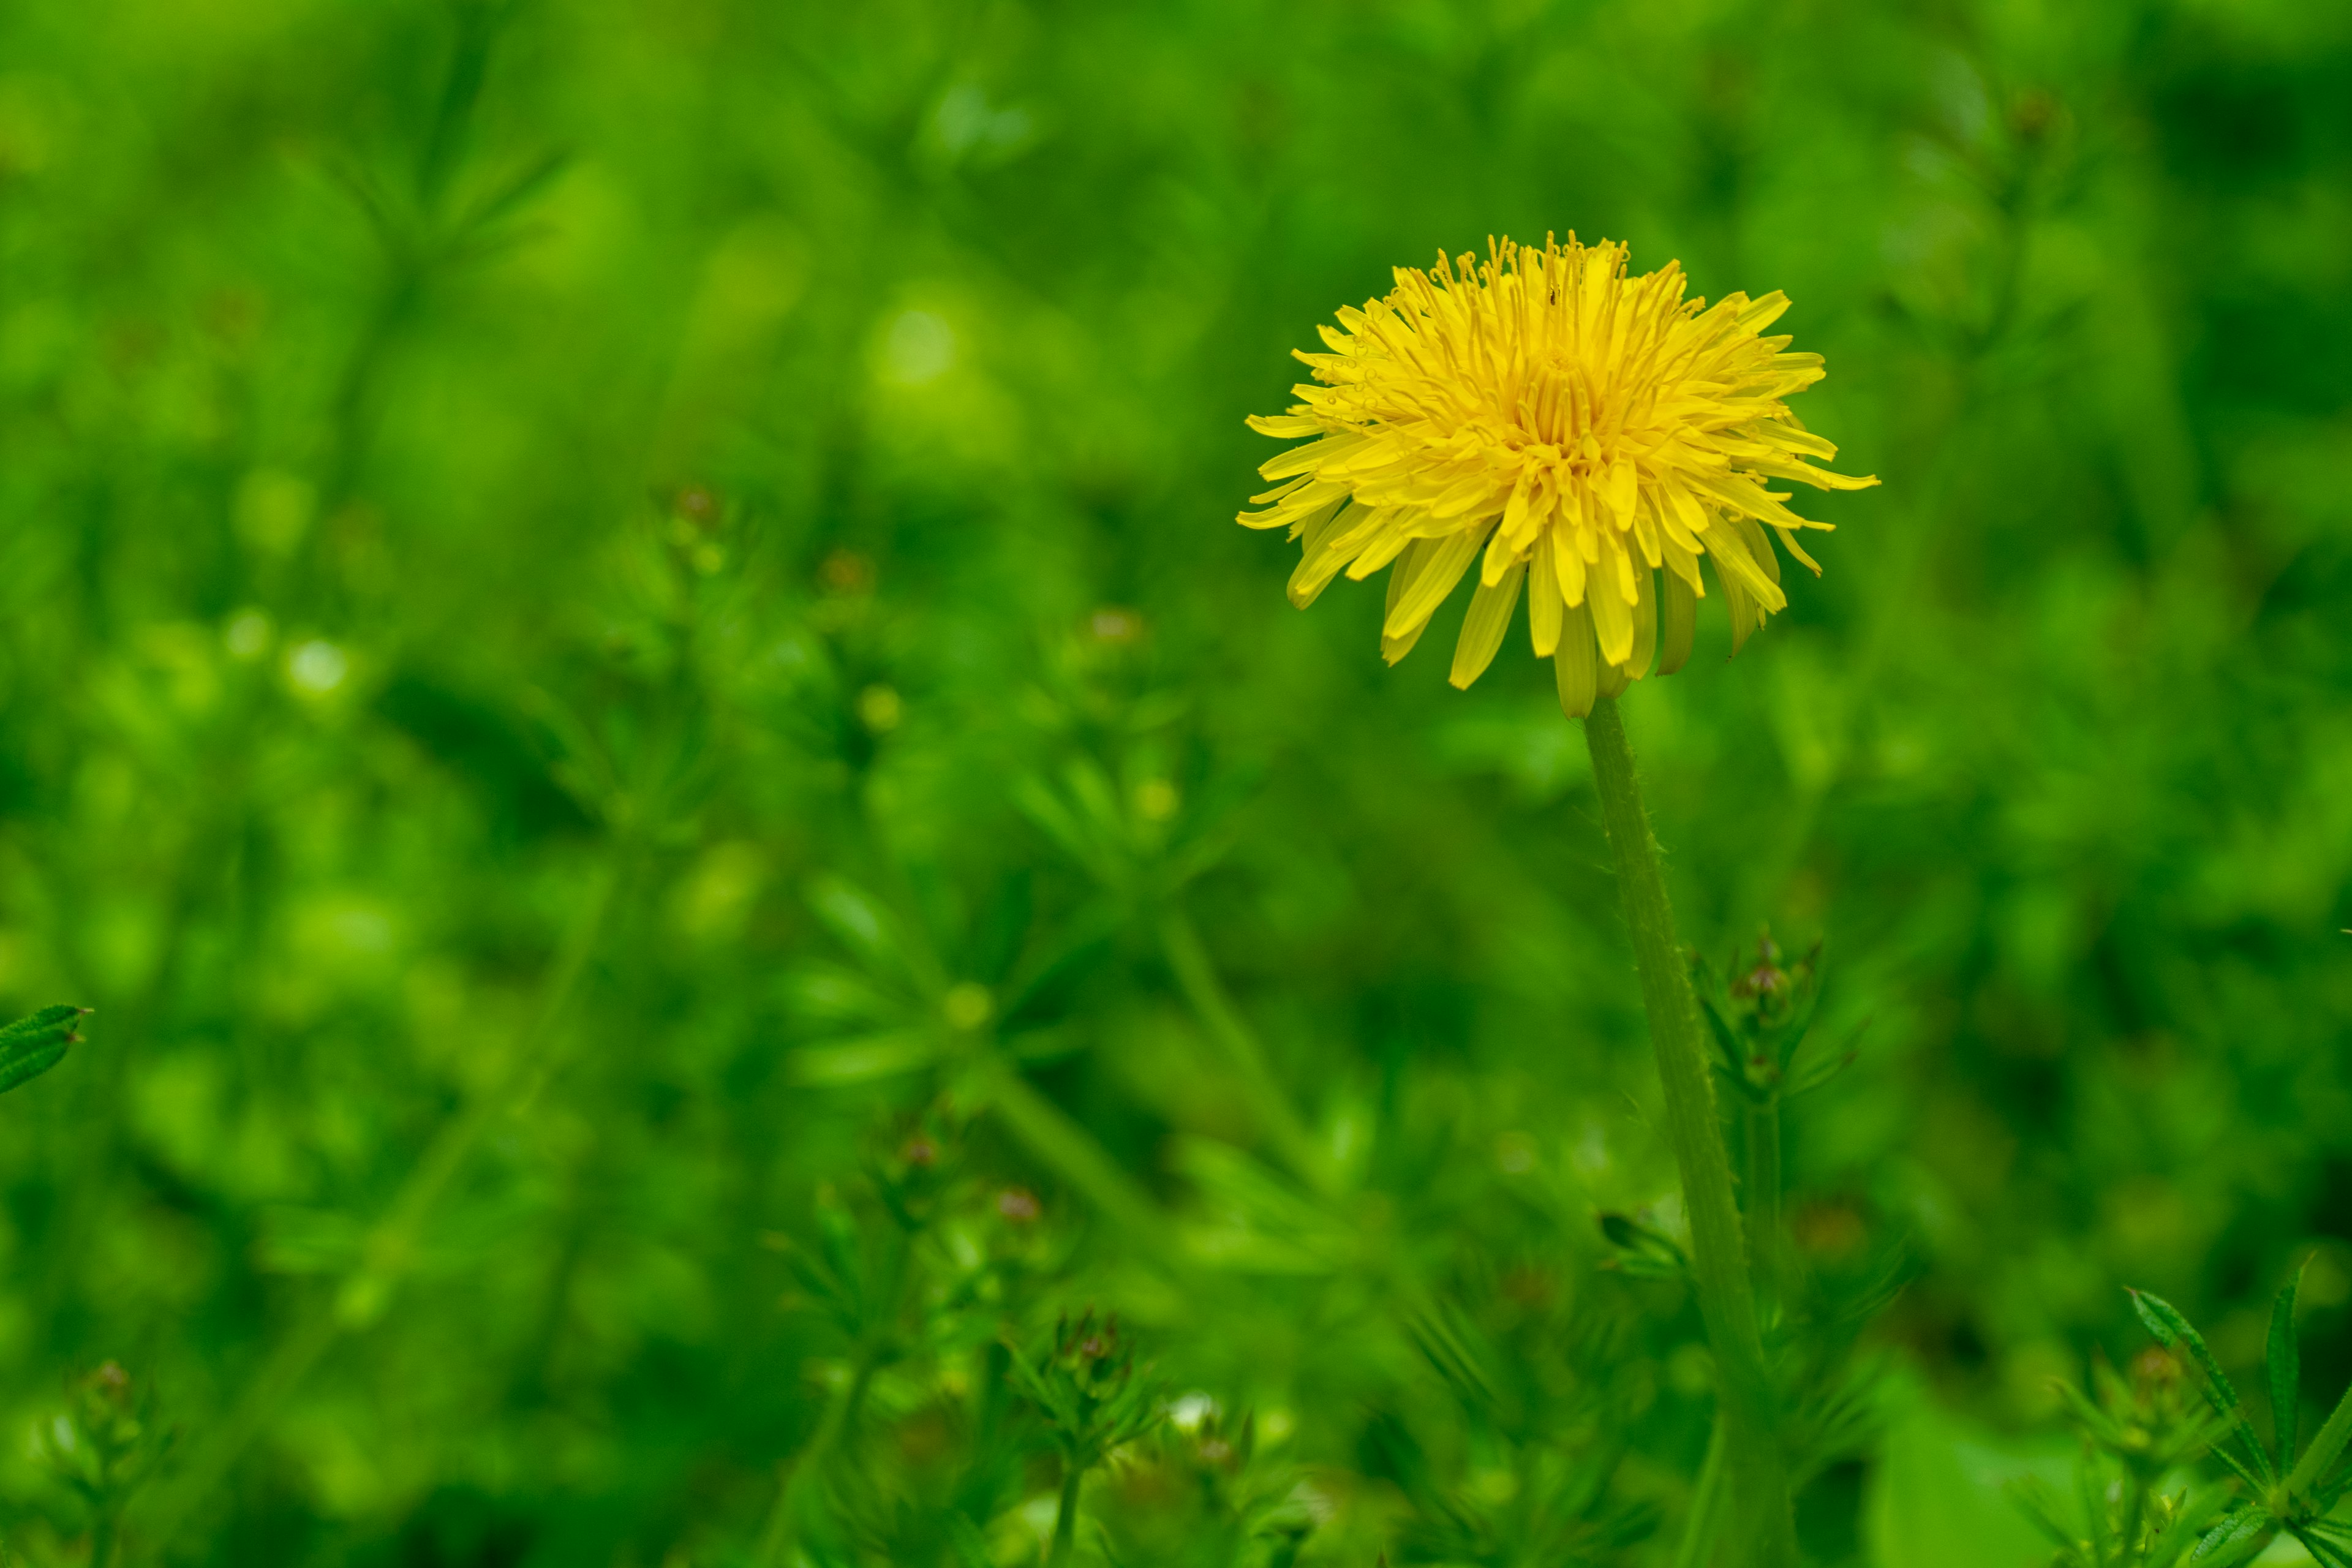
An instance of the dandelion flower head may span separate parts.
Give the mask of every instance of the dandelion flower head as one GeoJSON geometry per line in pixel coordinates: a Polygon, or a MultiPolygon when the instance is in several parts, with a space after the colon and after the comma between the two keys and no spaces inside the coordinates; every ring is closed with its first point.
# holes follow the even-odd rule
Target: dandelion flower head
{"type": "Polygon", "coordinates": [[[1394,291],[1319,329],[1329,353],[1297,353],[1313,374],[1285,415],[1251,417],[1251,427],[1275,438],[1316,437],[1262,465],[1271,489],[1238,519],[1252,528],[1286,527],[1304,550],[1288,591],[1303,608],[1341,572],[1357,581],[1391,564],[1381,643],[1391,665],[1406,655],[1474,562],[1478,578],[1455,648],[1451,682],[1466,689],[1496,657],[1525,584],[1534,652],[1555,660],[1562,706],[1574,716],[1653,670],[1670,675],[1688,658],[1706,557],[1727,603],[1735,648],[1786,602],[1772,540],[1818,574],[1799,531],[1830,526],[1796,516],[1773,480],[1848,490],[1877,483],[1814,468],[1837,449],[1805,428],[1784,401],[1823,376],[1820,355],[1788,352],[1789,337],[1761,335],[1789,305],[1784,294],[1686,300],[1679,265],[1631,278],[1623,244],[1580,245],[1573,236],[1538,247],[1490,241],[1487,258],[1439,257],[1433,269],[1396,268],[1394,291]]]}

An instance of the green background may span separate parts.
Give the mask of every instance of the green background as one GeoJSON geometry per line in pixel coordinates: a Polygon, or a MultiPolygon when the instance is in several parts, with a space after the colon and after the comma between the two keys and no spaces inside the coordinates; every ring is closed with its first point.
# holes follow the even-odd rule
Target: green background
{"type": "MultiPolygon", "coordinates": [[[[1387,1431],[1474,1491],[1492,1448],[1464,1425],[1397,1304],[1423,1289],[1528,1345],[1512,1374],[1598,1401],[1579,1421],[1633,1436],[1619,1490],[1670,1516],[1705,1441],[1694,1318],[1671,1289],[1601,1271],[1595,1209],[1646,1209],[1673,1224],[1656,1091],[1577,728],[1517,634],[1470,693],[1444,685],[1445,656],[1377,658],[1377,590],[1340,584],[1308,615],[1286,605],[1291,554],[1232,523],[1297,366],[1285,357],[1339,305],[1385,290],[1389,268],[1549,230],[1629,240],[1637,268],[1680,258],[1697,293],[1782,289],[1831,374],[1799,407],[1883,489],[1825,500],[1824,574],[1735,662],[1712,605],[1686,673],[1625,699],[1687,940],[1826,942],[1838,1039],[1866,1022],[1857,1066],[1796,1111],[1789,1133],[1798,1241],[1824,1268],[1899,1248],[1911,1282],[1873,1331],[1892,1403],[1990,1436],[2051,1433],[2051,1376],[2139,1350],[2122,1287],[2160,1289],[2204,1325],[2226,1364],[2258,1358],[2276,1283],[2308,1251],[2305,1398],[2329,1401],[2352,1373],[2352,12],[2306,0],[842,5],[678,0],[504,5],[21,0],[0,9],[0,1002],[99,1011],[58,1072],[0,1102],[0,1524],[34,1561],[79,1561],[78,1507],[20,1440],[110,1356],[179,1435],[133,1511],[131,1548],[173,1561],[468,1564],[747,1563],[841,1336],[793,1290],[791,1250],[923,1114],[953,1132],[974,1232],[1034,1277],[964,1317],[973,1343],[1063,1306],[1118,1307],[1171,1385],[1256,1411],[1327,1516],[1302,1561],[1366,1563],[1394,1541],[1402,1465],[1387,1431]],[[1183,910],[1337,1173],[1326,1201],[1285,1174],[1281,1140],[1171,963],[1167,912],[1183,910]],[[1620,1325],[1603,1373],[1540,1377],[1577,1324],[1620,1325]],[[1044,1214],[1024,1225],[986,1197],[1018,1186],[1044,1214]]],[[[1948,1520],[1925,1415],[1830,1469],[1806,1529],[1825,1561],[1859,1561],[1908,1516],[1948,1520]]],[[[856,1463],[886,1491],[932,1463],[915,1380],[880,1402],[856,1463]]]]}

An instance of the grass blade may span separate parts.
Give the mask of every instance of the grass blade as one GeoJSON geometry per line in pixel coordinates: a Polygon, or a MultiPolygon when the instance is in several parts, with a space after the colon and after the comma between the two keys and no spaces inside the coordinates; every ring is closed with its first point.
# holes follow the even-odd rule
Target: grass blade
{"type": "Polygon", "coordinates": [[[2273,1478],[2269,1458],[2245,1416],[2238,1394],[2199,1333],[2181,1313],[2162,1299],[2140,1290],[2128,1290],[2136,1310],[2151,1333],[2168,1349],[2177,1343],[2185,1346],[2203,1374],[2207,1396],[2218,1413],[2229,1420],[2236,1436],[2244,1445],[2265,1484],[2273,1478]]]}
{"type": "Polygon", "coordinates": [[[2295,1303],[2300,1284],[2308,1258],[2280,1290],[2275,1301],[2268,1333],[2266,1366],[2273,1413],[2278,1471],[2283,1475],[2293,1469],[2297,1436],[2300,1376],[2299,1351],[2294,1321],[2295,1303]]]}

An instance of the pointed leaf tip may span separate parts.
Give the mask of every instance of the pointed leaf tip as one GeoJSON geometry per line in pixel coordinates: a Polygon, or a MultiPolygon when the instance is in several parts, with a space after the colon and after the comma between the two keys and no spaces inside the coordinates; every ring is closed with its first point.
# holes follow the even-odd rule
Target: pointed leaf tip
{"type": "Polygon", "coordinates": [[[2299,1413],[2300,1365],[2294,1320],[2297,1293],[2310,1260],[2308,1257],[2277,1294],[2268,1331],[2265,1366],[2273,1415],[2275,1461],[2281,1474],[2294,1468],[2299,1413]]]}
{"type": "Polygon", "coordinates": [[[71,1005],[53,1005],[0,1028],[0,1094],[14,1089],[53,1068],[80,1039],[74,1027],[89,1010],[71,1005]]]}

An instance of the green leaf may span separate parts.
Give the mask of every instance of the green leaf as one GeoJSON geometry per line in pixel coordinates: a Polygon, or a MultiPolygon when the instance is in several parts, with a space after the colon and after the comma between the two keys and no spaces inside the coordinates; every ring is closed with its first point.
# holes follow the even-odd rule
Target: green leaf
{"type": "Polygon", "coordinates": [[[2197,1331],[2179,1310],[2160,1298],[2141,1290],[2127,1290],[2138,1316],[2158,1342],[2169,1349],[2177,1343],[2185,1346],[2203,1374],[2207,1397],[2218,1413],[2230,1420],[2233,1430],[2246,1447],[2265,1483],[2273,1477],[2268,1457],[2244,1415],[2238,1394],[2197,1331]]]}
{"type": "Polygon", "coordinates": [[[1603,1212],[1597,1217],[1605,1238],[1622,1252],[1605,1264],[1635,1278],[1672,1278],[1686,1274],[1689,1268],[1688,1257],[1671,1237],[1636,1218],[1621,1213],[1603,1212]]]}
{"type": "Polygon", "coordinates": [[[836,1087],[865,1083],[913,1072],[931,1065],[942,1057],[940,1040],[935,1030],[917,1028],[882,1031],[803,1047],[790,1055],[784,1067],[788,1082],[811,1087],[836,1087]]]}
{"type": "Polygon", "coordinates": [[[1720,1058],[1718,1068],[1735,1086],[1746,1093],[1753,1093],[1753,1087],[1748,1077],[1743,1049],[1731,1025],[1711,995],[1700,992],[1701,1014],[1707,1024],[1720,1058]]]}
{"type": "Polygon", "coordinates": [[[1081,824],[1057,792],[1039,778],[1032,775],[1014,779],[1009,792],[1013,805],[1047,839],[1108,888],[1121,886],[1125,880],[1117,856],[1108,850],[1089,826],[1081,824]]]}
{"type": "Polygon", "coordinates": [[[2287,1531],[2316,1561],[2329,1568],[2352,1568],[2352,1554],[2347,1554],[2345,1550],[2307,1529],[2290,1525],[2287,1531]]]}
{"type": "Polygon", "coordinates": [[[72,1005],[54,1004],[0,1029],[0,1094],[15,1089],[56,1067],[81,1037],[73,1031],[79,1018],[89,1010],[72,1005]]]}
{"type": "Polygon", "coordinates": [[[1490,1348],[1479,1342],[1479,1333],[1460,1310],[1442,1302],[1414,1315],[1406,1322],[1407,1331],[1421,1350],[1467,1407],[1482,1411],[1490,1409],[1496,1404],[1496,1380],[1491,1369],[1494,1357],[1490,1348]]]}
{"type": "Polygon", "coordinates": [[[970,1516],[961,1510],[951,1510],[947,1517],[947,1533],[963,1568],[994,1568],[994,1560],[984,1535],[970,1516]]]}
{"type": "Polygon", "coordinates": [[[2018,1505],[2011,1483],[2029,1475],[2041,1478],[2045,1489],[2035,1492],[2038,1500],[2051,1501],[2048,1485],[2063,1482],[2069,1473],[2062,1448],[2018,1448],[1944,1413],[1916,1392],[1896,1392],[1864,1489],[1860,1521],[1867,1562],[1874,1568],[2050,1568],[2053,1553],[2035,1521],[2018,1505]]]}
{"type": "Polygon", "coordinates": [[[2011,1500],[2060,1549],[2072,1549],[2077,1534],[2060,1517],[2056,1499],[2048,1487],[2036,1477],[2025,1476],[2011,1479],[2007,1489],[2011,1500]]]}
{"type": "Polygon", "coordinates": [[[919,979],[929,979],[931,968],[898,921],[879,899],[843,876],[829,874],[814,879],[807,890],[807,903],[822,923],[874,973],[897,974],[919,979]]]}
{"type": "Polygon", "coordinates": [[[2233,1489],[2226,1482],[2205,1486],[2188,1495],[2169,1525],[2151,1546],[2148,1561],[2156,1565],[2178,1563],[2195,1542],[2231,1503],[2233,1489]]]}
{"type": "Polygon", "coordinates": [[[991,984],[1001,984],[1011,972],[1030,931],[1033,919],[1032,877],[1026,868],[1001,876],[974,928],[971,956],[971,970],[979,980],[991,984]]]}
{"type": "Polygon", "coordinates": [[[2202,1537],[2192,1557],[2200,1564],[2226,1565],[2242,1561],[2257,1548],[2270,1520],[2266,1512],[2250,1502],[2227,1516],[2202,1537]]]}
{"type": "Polygon", "coordinates": [[[2275,1301],[2268,1333],[2266,1365],[2273,1413],[2278,1472],[2284,1474],[2293,1468],[2297,1434],[2300,1373],[2299,1352],[2294,1321],[2295,1302],[2300,1283],[2309,1258],[2280,1290],[2275,1301]]]}
{"type": "Polygon", "coordinates": [[[2352,1390],[2347,1390],[2288,1478],[2287,1486],[2290,1492],[2304,1493],[2323,1480],[2352,1437],[2352,1390]]]}

